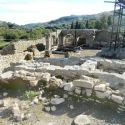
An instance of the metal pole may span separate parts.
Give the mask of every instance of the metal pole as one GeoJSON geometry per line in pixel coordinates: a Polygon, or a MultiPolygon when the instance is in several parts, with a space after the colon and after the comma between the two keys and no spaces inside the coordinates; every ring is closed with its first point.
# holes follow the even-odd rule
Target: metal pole
{"type": "Polygon", "coordinates": [[[111,50],[113,39],[113,35],[114,25],[115,15],[116,5],[116,1],[114,7],[113,20],[112,28],[111,37],[110,44],[110,48],[111,50]]]}

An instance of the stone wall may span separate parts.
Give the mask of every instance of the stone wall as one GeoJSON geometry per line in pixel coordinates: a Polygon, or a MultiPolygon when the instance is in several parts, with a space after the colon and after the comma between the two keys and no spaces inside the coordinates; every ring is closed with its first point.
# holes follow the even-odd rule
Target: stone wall
{"type": "MultiPolygon", "coordinates": [[[[59,47],[58,45],[59,48],[67,46],[66,45],[66,41],[65,40],[66,36],[71,36],[72,38],[72,39],[68,41],[69,43],[68,42],[68,47],[72,45],[77,45],[79,37],[80,38],[85,38],[86,39],[86,43],[88,46],[92,46],[91,45],[94,39],[96,30],[94,29],[69,29],[67,30],[62,30],[59,35],[58,38],[59,36],[59,47]]],[[[68,38],[70,39],[70,37],[68,38]]],[[[83,42],[82,44],[84,44],[83,42]]]]}
{"type": "Polygon", "coordinates": [[[9,67],[11,67],[9,66],[13,63],[19,62],[20,60],[24,60],[25,56],[26,56],[27,52],[23,52],[25,53],[18,53],[10,55],[11,54],[7,55],[3,55],[1,56],[0,54],[0,74],[1,74],[3,70],[9,67]]]}
{"type": "Polygon", "coordinates": [[[43,43],[45,46],[45,38],[44,38],[37,40],[21,41],[16,42],[12,43],[11,43],[7,46],[3,48],[0,52],[1,56],[0,54],[0,73],[2,73],[3,69],[7,68],[12,64],[10,63],[15,63],[21,60],[24,60],[25,57],[28,52],[24,52],[29,46],[39,44],[39,43],[43,43]]]}
{"type": "Polygon", "coordinates": [[[111,32],[104,30],[87,29],[71,29],[69,30],[62,30],[58,36],[59,38],[59,48],[67,46],[68,47],[75,45],[77,45],[79,42],[79,38],[84,38],[84,41],[83,39],[81,44],[87,44],[85,45],[91,48],[100,48],[108,46],[111,39],[111,32]],[[66,41],[66,37],[68,37],[68,45],[65,43],[67,43],[66,41]]]}
{"type": "Polygon", "coordinates": [[[24,41],[22,40],[17,42],[9,43],[11,44],[7,46],[2,49],[0,53],[2,54],[0,55],[5,55],[10,54],[19,53],[24,51],[27,50],[28,47],[32,45],[37,45],[35,44],[43,43],[45,46],[45,38],[41,38],[43,39],[33,40],[24,41]]]}

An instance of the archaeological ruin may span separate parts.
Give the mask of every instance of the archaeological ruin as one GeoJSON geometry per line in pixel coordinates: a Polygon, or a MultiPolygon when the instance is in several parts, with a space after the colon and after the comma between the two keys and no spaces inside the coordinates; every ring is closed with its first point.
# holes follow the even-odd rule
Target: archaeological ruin
{"type": "Polygon", "coordinates": [[[125,28],[123,24],[125,4],[125,0],[117,0],[113,1],[104,1],[110,3],[114,3],[113,25],[107,30],[88,29],[68,29],[58,30],[55,32],[46,32],[41,39],[33,40],[22,40],[11,43],[0,50],[0,125],[125,125],[125,32],[125,28]],[[117,18],[117,21],[114,19],[117,18]]]}
{"type": "MultiPolygon", "coordinates": [[[[107,31],[102,31],[91,29],[78,30],[62,30],[57,33],[46,33],[42,39],[34,41],[21,41],[14,43],[12,43],[1,50],[0,59],[0,85],[1,89],[3,88],[0,99],[0,116],[4,110],[11,110],[10,114],[8,117],[12,116],[12,119],[19,122],[21,121],[30,120],[33,114],[28,110],[28,108],[39,104],[43,105],[43,110],[48,113],[59,111],[58,106],[60,105],[69,103],[69,107],[68,107],[71,111],[80,109],[71,102],[74,100],[79,104],[81,104],[81,101],[90,103],[94,104],[98,104],[103,106],[108,105],[108,108],[110,110],[116,111],[122,113],[125,111],[125,61],[118,59],[108,59],[97,56],[101,53],[100,49],[94,56],[88,54],[84,55],[87,51],[86,49],[106,46],[108,44],[111,34],[107,31]],[[24,88],[28,91],[24,97],[30,98],[34,89],[37,90],[37,93],[31,100],[24,103],[24,108],[21,108],[22,103],[21,99],[20,101],[8,101],[8,98],[10,98],[8,89],[16,92],[16,89],[23,90],[24,88]],[[76,52],[69,52],[69,56],[65,56],[64,48],[77,48],[76,52]],[[40,52],[35,44],[43,47],[40,52]],[[109,107],[113,107],[111,109],[109,107]],[[4,107],[4,109],[1,108],[4,107]]],[[[86,123],[90,124],[93,120],[86,115],[82,114],[74,119],[74,122],[78,123],[80,118],[85,119],[86,123]]],[[[119,57],[125,54],[117,52],[117,56],[119,53],[119,57]]],[[[7,124],[11,124],[10,120],[7,124]]],[[[44,124],[42,120],[40,124],[44,124]]],[[[95,51],[89,50],[93,53],[95,51]]],[[[73,121],[71,119],[70,123],[73,121]]]]}
{"type": "MultiPolygon", "coordinates": [[[[89,29],[69,29],[57,30],[57,32],[49,32],[45,33],[41,39],[36,40],[20,41],[11,43],[3,48],[0,52],[0,125],[125,125],[125,58],[124,37],[124,33],[120,31],[120,27],[119,24],[115,33],[112,26],[112,31],[105,30],[89,29]]],[[[115,2],[115,5],[122,6],[123,2],[115,2]]],[[[120,15],[121,18],[121,12],[120,15]]]]}

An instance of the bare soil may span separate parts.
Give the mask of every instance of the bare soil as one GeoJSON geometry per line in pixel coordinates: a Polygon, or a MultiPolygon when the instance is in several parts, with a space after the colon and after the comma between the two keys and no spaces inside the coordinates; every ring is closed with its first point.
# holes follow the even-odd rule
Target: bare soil
{"type": "MultiPolygon", "coordinates": [[[[88,101],[84,99],[80,100],[72,99],[71,98],[70,96],[65,102],[57,106],[57,110],[53,112],[48,112],[44,111],[44,108],[42,103],[37,104],[29,107],[28,111],[31,115],[31,118],[27,120],[25,120],[21,122],[14,122],[12,118],[11,120],[11,112],[10,114],[9,110],[4,110],[4,108],[0,108],[0,125],[72,125],[72,122],[75,117],[83,113],[84,114],[88,116],[91,122],[91,125],[125,125],[125,112],[118,112],[115,107],[112,107],[107,105],[103,105],[96,102],[90,101],[88,101]],[[71,105],[75,106],[73,107],[75,108],[71,110],[69,107],[71,105]]],[[[8,97],[9,99],[14,100],[18,99],[19,98],[8,97]]]]}

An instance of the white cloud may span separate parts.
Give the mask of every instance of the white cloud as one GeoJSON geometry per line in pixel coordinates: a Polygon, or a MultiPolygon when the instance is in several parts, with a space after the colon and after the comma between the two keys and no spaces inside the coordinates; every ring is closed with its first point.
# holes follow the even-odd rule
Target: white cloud
{"type": "Polygon", "coordinates": [[[16,2],[3,4],[0,3],[0,20],[3,20],[13,22],[20,24],[32,23],[37,22],[45,22],[50,20],[55,19],[59,17],[74,14],[80,15],[87,14],[92,14],[97,13],[108,10],[112,10],[113,8],[113,6],[105,3],[105,4],[101,2],[95,3],[96,4],[92,4],[85,2],[86,3],[82,2],[83,3],[79,2],[75,3],[60,1],[59,2],[56,0],[47,1],[43,0],[36,0],[33,2],[34,1],[29,2],[25,2],[20,4],[16,2]]]}

